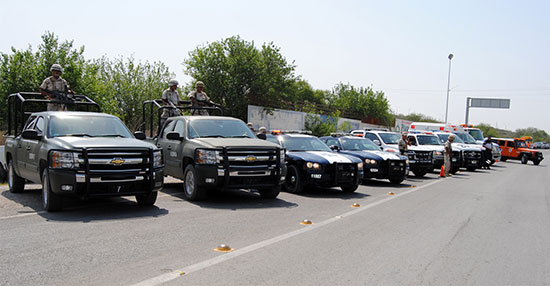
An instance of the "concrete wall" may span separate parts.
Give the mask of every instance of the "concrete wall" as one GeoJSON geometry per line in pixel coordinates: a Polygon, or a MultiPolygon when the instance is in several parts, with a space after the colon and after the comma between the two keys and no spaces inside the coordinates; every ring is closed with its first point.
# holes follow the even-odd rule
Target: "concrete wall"
{"type": "MultiPolygon", "coordinates": [[[[264,107],[252,105],[248,105],[248,122],[253,123],[254,129],[257,131],[259,127],[263,126],[270,130],[278,129],[285,130],[305,130],[305,121],[307,113],[280,109],[275,109],[268,115],[264,107]]],[[[352,126],[351,129],[379,128],[384,126],[380,126],[363,123],[359,120],[344,118],[339,118],[338,123],[339,127],[342,123],[347,122],[352,126]]],[[[325,115],[318,115],[324,120],[328,117],[325,115]]],[[[340,132],[346,132],[350,130],[337,130],[340,132]]]]}

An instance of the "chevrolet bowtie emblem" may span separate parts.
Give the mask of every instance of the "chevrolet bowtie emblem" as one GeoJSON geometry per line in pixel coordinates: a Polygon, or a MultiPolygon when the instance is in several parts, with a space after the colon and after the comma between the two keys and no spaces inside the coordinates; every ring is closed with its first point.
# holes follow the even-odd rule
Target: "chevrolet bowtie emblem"
{"type": "Polygon", "coordinates": [[[248,155],[245,160],[248,162],[252,162],[256,160],[257,159],[256,157],[252,155],[248,155]]]}
{"type": "Polygon", "coordinates": [[[120,158],[116,158],[112,160],[111,159],[110,164],[117,166],[123,165],[122,164],[126,161],[120,158]]]}

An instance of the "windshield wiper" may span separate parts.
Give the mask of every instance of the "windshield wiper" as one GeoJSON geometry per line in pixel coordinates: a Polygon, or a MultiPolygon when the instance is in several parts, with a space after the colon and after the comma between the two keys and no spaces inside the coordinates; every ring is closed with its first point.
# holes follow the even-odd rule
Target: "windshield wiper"
{"type": "Polygon", "coordinates": [[[230,136],[230,138],[249,138],[249,136],[245,135],[237,135],[233,136],[230,136]]]}
{"type": "Polygon", "coordinates": [[[94,136],[89,134],[83,133],[76,133],[72,134],[60,135],[61,136],[67,136],[82,137],[94,137],[94,136]]]}
{"type": "Polygon", "coordinates": [[[118,134],[105,134],[103,135],[97,135],[97,137],[119,137],[126,138],[125,136],[118,134]]]}
{"type": "Polygon", "coordinates": [[[208,135],[204,136],[199,136],[202,138],[225,138],[225,136],[219,135],[208,135]]]}

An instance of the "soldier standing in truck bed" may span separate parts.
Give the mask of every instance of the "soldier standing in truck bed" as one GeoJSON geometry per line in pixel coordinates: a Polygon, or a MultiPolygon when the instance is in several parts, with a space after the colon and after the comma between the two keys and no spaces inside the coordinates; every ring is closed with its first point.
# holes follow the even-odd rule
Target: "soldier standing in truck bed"
{"type": "MultiPolygon", "coordinates": [[[[188,95],[191,101],[192,106],[197,107],[203,107],[214,104],[203,90],[205,84],[201,81],[197,81],[195,85],[196,89],[195,91],[191,91],[188,95]]],[[[191,114],[194,115],[201,115],[208,116],[209,114],[207,110],[201,109],[192,109],[191,114]]]]}
{"type": "Polygon", "coordinates": [[[178,91],[177,92],[178,81],[173,79],[169,81],[169,88],[164,91],[162,95],[162,100],[165,106],[169,107],[171,108],[164,108],[162,113],[161,118],[165,119],[169,117],[178,116],[180,115],[179,109],[174,108],[179,105],[180,99],[178,91]]]}
{"type": "MultiPolygon", "coordinates": [[[[74,94],[74,93],[70,88],[68,82],[60,76],[62,74],[63,70],[62,66],[58,64],[53,64],[50,69],[52,76],[48,77],[44,80],[40,86],[40,93],[45,96],[49,100],[55,100],[57,96],[55,93],[74,94]]],[[[57,103],[47,103],[47,111],[66,111],[66,107],[65,104],[57,103]]]]}

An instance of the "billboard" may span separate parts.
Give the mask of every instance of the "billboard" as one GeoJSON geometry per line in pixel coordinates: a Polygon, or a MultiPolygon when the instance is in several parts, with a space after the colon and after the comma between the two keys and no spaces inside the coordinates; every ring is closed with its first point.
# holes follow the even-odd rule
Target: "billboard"
{"type": "Polygon", "coordinates": [[[510,107],[510,99],[503,99],[483,98],[471,98],[470,101],[470,106],[468,107],[489,108],[494,108],[509,109],[510,107]]]}

